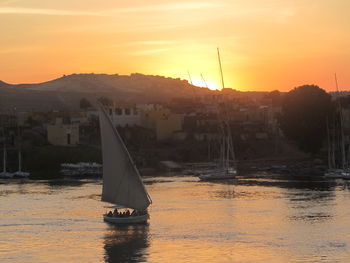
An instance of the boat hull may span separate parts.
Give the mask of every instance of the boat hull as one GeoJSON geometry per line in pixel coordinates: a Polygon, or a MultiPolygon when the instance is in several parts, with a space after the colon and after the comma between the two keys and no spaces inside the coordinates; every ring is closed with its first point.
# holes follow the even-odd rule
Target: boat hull
{"type": "Polygon", "coordinates": [[[350,179],[350,171],[346,170],[338,169],[336,170],[331,170],[327,171],[324,175],[326,178],[341,179],[350,179]]]}
{"type": "Polygon", "coordinates": [[[235,168],[231,167],[223,170],[217,169],[213,170],[208,173],[202,174],[199,177],[199,179],[205,181],[222,180],[229,179],[233,179],[235,178],[237,174],[237,170],[235,168]]]}
{"type": "Polygon", "coordinates": [[[235,177],[235,175],[231,174],[225,174],[219,175],[221,174],[215,175],[210,174],[208,175],[203,175],[199,176],[199,179],[203,181],[212,181],[217,180],[234,179],[235,177]]]}
{"type": "Polygon", "coordinates": [[[13,177],[20,178],[26,178],[30,176],[30,173],[28,172],[16,171],[18,172],[13,173],[13,177]]]}
{"type": "Polygon", "coordinates": [[[8,172],[1,172],[0,174],[0,178],[6,178],[4,179],[13,178],[13,174],[8,172]]]}
{"type": "Polygon", "coordinates": [[[111,217],[107,215],[103,215],[104,221],[109,223],[116,224],[135,224],[146,223],[149,218],[149,215],[147,214],[145,215],[136,216],[122,217],[111,217]]]}

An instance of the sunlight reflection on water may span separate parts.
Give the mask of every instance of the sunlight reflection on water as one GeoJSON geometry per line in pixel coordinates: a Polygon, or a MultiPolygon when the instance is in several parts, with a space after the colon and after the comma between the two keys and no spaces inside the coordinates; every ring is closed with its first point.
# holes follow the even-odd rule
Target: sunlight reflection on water
{"type": "Polygon", "coordinates": [[[106,210],[106,204],[100,201],[101,185],[100,180],[60,181],[4,181],[0,186],[1,205],[0,210],[0,262],[36,262],[198,262],[346,262],[350,257],[350,230],[348,226],[350,219],[350,198],[349,183],[342,181],[328,181],[321,179],[310,181],[306,179],[289,179],[255,175],[229,181],[215,182],[200,182],[194,177],[168,177],[146,178],[145,182],[154,202],[150,209],[151,218],[149,224],[124,227],[116,227],[104,223],[101,216],[106,210]]]}

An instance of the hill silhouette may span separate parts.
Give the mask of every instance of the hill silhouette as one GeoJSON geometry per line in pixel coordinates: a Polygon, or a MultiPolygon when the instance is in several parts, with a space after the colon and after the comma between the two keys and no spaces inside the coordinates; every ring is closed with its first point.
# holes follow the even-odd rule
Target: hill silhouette
{"type": "Polygon", "coordinates": [[[0,80],[0,88],[6,87],[10,87],[12,85],[10,84],[9,84],[0,80]]]}
{"type": "Polygon", "coordinates": [[[115,100],[130,101],[142,103],[158,101],[167,101],[174,98],[191,97],[195,94],[202,95],[211,92],[208,89],[194,86],[183,80],[160,76],[146,75],[136,73],[129,75],[121,75],[115,74],[111,75],[105,74],[74,74],[65,76],[45,82],[33,84],[10,84],[0,81],[1,94],[0,101],[0,109],[5,111],[15,107],[20,110],[30,111],[28,110],[57,110],[62,109],[73,110],[79,108],[79,100],[83,97],[90,99],[95,99],[102,96],[106,96],[115,100]]]}

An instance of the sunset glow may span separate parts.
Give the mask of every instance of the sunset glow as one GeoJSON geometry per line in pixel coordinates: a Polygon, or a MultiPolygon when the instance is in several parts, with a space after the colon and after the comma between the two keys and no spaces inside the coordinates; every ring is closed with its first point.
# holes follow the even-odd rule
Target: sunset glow
{"type": "Polygon", "coordinates": [[[220,47],[226,87],[242,90],[289,90],[296,86],[306,84],[315,84],[327,90],[334,90],[333,74],[337,72],[341,90],[348,89],[350,82],[350,44],[348,11],[350,7],[350,2],[345,0],[324,1],[298,0],[277,1],[269,0],[235,1],[223,0],[213,1],[155,0],[134,2],[116,1],[79,0],[75,1],[3,0],[0,4],[0,22],[2,26],[0,48],[0,80],[11,83],[43,82],[70,73],[110,73],[129,74],[134,72],[188,79],[187,69],[197,74],[192,77],[195,85],[204,86],[200,73],[204,75],[210,89],[221,88],[216,48],[220,47]]]}
{"type": "Polygon", "coordinates": [[[221,89],[221,84],[219,83],[213,82],[215,81],[208,80],[204,78],[204,80],[200,77],[193,77],[195,78],[190,78],[192,79],[187,81],[191,82],[192,80],[192,84],[196,86],[201,87],[208,88],[212,90],[216,90],[221,89]]]}

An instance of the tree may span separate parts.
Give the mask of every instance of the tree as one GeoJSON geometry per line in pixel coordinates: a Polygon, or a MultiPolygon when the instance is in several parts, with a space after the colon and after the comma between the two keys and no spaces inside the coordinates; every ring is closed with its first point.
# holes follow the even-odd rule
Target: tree
{"type": "Polygon", "coordinates": [[[282,111],[279,120],[280,126],[286,137],[296,142],[296,143],[300,149],[306,152],[314,154],[318,152],[322,146],[323,141],[326,135],[326,127],[327,117],[332,113],[332,107],[331,96],[322,89],[314,85],[305,85],[293,89],[285,95],[282,105],[282,111]]]}
{"type": "Polygon", "coordinates": [[[113,105],[113,101],[109,98],[105,97],[100,97],[98,100],[102,105],[107,106],[111,106],[113,105]]]}
{"type": "Polygon", "coordinates": [[[272,91],[265,95],[264,98],[270,100],[270,103],[274,106],[280,106],[282,101],[283,96],[281,94],[278,90],[273,90],[275,91],[272,91]]]}
{"type": "Polygon", "coordinates": [[[80,108],[84,110],[85,110],[92,106],[90,102],[85,98],[82,98],[80,101],[80,108]]]}

